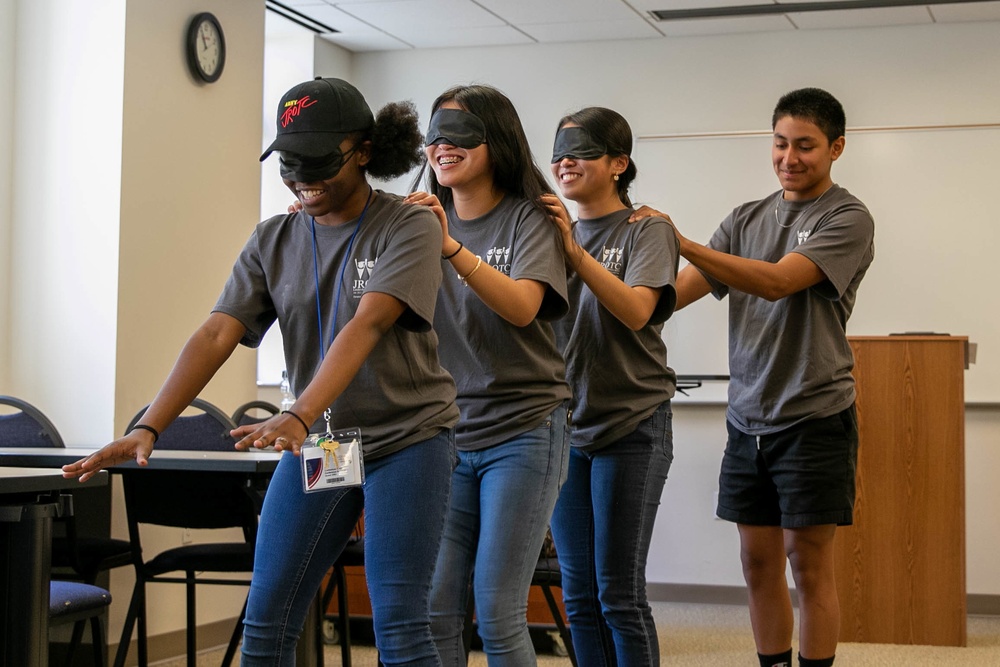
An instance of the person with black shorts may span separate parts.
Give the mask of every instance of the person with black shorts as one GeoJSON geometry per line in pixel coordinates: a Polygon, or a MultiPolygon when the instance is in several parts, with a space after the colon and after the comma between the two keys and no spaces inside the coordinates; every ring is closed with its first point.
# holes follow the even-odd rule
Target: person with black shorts
{"type": "MultiPolygon", "coordinates": [[[[761,667],[791,667],[794,614],[785,577],[787,559],[791,566],[800,608],[799,665],[805,667],[833,665],[839,633],[840,615],[834,576],[834,538],[837,525],[852,524],[858,440],[852,353],[846,337],[846,324],[854,306],[857,290],[874,256],[874,220],[862,202],[832,181],[831,167],[844,151],[846,119],[841,104],[826,91],[809,87],[783,95],[772,114],[772,163],[782,189],[763,199],[736,207],[704,246],[678,235],[681,256],[689,261],[677,279],[678,309],[710,293],[719,299],[729,296],[729,343],[730,377],[727,422],[729,436],[721,468],[717,516],[738,523],[744,575],[749,591],[751,621],[761,667]]],[[[661,214],[643,206],[632,218],[661,214]]]]}

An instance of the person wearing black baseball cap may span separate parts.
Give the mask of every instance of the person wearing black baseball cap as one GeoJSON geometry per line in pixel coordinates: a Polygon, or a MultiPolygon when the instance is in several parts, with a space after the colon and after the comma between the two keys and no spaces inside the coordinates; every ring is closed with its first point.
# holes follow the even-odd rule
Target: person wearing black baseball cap
{"type": "Polygon", "coordinates": [[[261,159],[278,152],[282,179],[303,206],[301,211],[275,216],[259,224],[242,251],[210,317],[191,338],[138,428],[90,457],[65,468],[66,475],[87,478],[100,468],[133,459],[144,465],[157,435],[192,401],[239,344],[255,348],[276,320],[282,329],[288,375],[298,399],[290,408],[262,423],[240,427],[232,432],[238,449],[270,447],[296,455],[283,455],[270,483],[261,512],[242,648],[244,667],[294,665],[296,645],[310,604],[325,575],[348,541],[364,507],[366,526],[366,569],[377,647],[385,664],[439,667],[441,663],[429,629],[429,594],[450,488],[457,410],[454,381],[438,362],[436,335],[431,326],[441,277],[441,227],[430,210],[403,204],[400,197],[371,188],[366,177],[393,178],[420,164],[423,139],[412,103],[390,103],[375,117],[358,89],[341,79],[319,79],[294,86],[280,100],[276,137],[261,159]],[[311,493],[300,454],[309,433],[331,429],[360,432],[364,485],[340,486],[311,493]]]}

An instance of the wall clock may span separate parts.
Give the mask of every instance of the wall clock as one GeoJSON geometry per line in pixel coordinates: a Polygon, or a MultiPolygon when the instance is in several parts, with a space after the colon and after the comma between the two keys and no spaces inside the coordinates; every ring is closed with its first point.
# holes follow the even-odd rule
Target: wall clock
{"type": "Polygon", "coordinates": [[[224,37],[220,23],[213,14],[206,12],[195,15],[192,19],[187,32],[186,49],[188,63],[195,77],[207,83],[215,82],[221,76],[225,63],[226,51],[224,37]]]}

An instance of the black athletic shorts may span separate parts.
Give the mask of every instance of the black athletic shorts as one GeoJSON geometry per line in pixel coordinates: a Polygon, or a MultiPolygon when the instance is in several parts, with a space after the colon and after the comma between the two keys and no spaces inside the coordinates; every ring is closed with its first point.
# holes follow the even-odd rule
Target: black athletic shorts
{"type": "Polygon", "coordinates": [[[742,524],[791,528],[830,524],[847,525],[852,524],[858,444],[857,418],[854,405],[830,417],[806,421],[776,433],[758,436],[742,433],[731,422],[727,423],[729,436],[721,468],[717,514],[720,518],[742,524]]]}

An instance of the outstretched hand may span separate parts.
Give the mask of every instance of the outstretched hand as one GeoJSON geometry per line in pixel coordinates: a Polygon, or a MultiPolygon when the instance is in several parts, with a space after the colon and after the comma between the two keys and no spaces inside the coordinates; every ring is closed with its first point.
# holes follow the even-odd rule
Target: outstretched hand
{"type": "Polygon", "coordinates": [[[80,482],[85,482],[102,469],[133,460],[140,466],[144,466],[148,463],[147,459],[153,450],[153,437],[149,432],[137,429],[107,445],[93,454],[75,462],[62,467],[63,476],[67,478],[79,478],[80,482]]]}
{"type": "Polygon", "coordinates": [[[230,435],[238,439],[235,448],[241,451],[245,451],[251,448],[263,449],[272,445],[277,452],[291,451],[295,456],[299,456],[303,442],[308,436],[299,420],[287,413],[280,413],[263,422],[245,425],[230,431],[230,435]]]}

